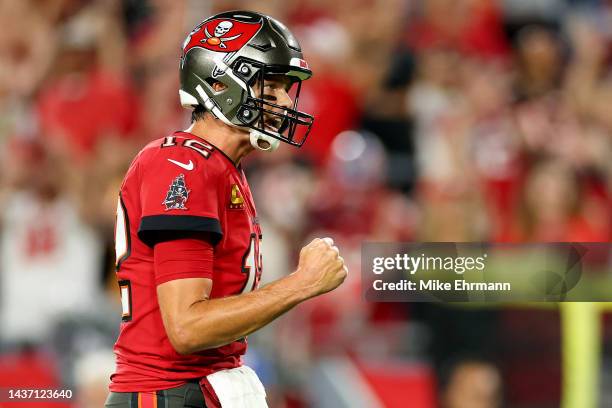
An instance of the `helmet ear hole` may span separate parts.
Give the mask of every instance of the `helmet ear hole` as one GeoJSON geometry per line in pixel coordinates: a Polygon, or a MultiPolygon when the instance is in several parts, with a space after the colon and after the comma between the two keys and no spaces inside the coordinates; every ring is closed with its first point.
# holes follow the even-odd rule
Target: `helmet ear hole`
{"type": "Polygon", "coordinates": [[[211,88],[214,92],[221,92],[227,89],[228,87],[227,85],[222,82],[212,78],[207,78],[205,81],[211,88]]]}
{"type": "Polygon", "coordinates": [[[227,85],[223,84],[222,82],[216,81],[212,84],[212,88],[216,91],[214,92],[220,92],[226,89],[227,89],[227,85]]]}

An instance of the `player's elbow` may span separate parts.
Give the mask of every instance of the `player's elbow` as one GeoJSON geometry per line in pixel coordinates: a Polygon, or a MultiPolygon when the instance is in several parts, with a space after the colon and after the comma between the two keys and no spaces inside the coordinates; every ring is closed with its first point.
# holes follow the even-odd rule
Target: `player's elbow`
{"type": "Polygon", "coordinates": [[[202,332],[207,332],[212,334],[214,331],[212,327],[210,331],[203,330],[197,335],[187,328],[185,327],[174,327],[170,330],[168,330],[168,337],[173,347],[178,354],[183,355],[192,354],[196,352],[221,346],[226,343],[222,339],[209,335],[203,335],[202,332]]]}
{"type": "Polygon", "coordinates": [[[197,349],[193,337],[188,328],[178,324],[174,324],[169,326],[167,332],[169,341],[176,352],[181,355],[186,355],[191,354],[197,351],[197,349]]]}
{"type": "Polygon", "coordinates": [[[181,325],[173,325],[168,331],[168,337],[173,347],[178,354],[183,355],[192,354],[196,352],[220,346],[223,343],[215,339],[201,333],[198,335],[189,328],[181,325]]]}

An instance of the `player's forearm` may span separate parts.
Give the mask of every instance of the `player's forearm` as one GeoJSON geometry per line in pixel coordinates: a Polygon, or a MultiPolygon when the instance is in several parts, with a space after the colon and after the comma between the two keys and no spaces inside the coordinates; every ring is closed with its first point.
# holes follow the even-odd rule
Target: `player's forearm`
{"type": "Polygon", "coordinates": [[[267,285],[257,290],[244,294],[230,297],[199,301],[192,304],[181,323],[184,339],[181,352],[186,354],[231,343],[259,329],[313,295],[309,291],[299,288],[292,274],[284,278],[267,285]]]}

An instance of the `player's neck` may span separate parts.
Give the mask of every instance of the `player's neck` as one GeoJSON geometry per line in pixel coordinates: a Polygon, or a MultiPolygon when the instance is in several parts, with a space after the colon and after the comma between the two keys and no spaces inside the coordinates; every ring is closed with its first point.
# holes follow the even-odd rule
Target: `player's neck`
{"type": "Polygon", "coordinates": [[[249,134],[231,127],[208,115],[203,119],[195,121],[186,131],[196,136],[200,137],[213,144],[216,148],[220,150],[232,160],[237,166],[241,159],[249,153],[254,150],[249,141],[249,134]]]}

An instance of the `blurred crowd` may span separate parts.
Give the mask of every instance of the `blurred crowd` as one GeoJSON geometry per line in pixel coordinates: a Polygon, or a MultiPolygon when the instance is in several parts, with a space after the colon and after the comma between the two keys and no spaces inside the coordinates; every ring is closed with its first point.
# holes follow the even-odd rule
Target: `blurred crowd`
{"type": "Polygon", "coordinates": [[[362,301],[359,274],[362,241],[481,241],[514,242],[609,241],[612,236],[612,6],[611,0],[307,0],[295,1],[273,0],[0,0],[0,219],[0,385],[35,385],[37,380],[76,387],[80,407],[100,406],[113,365],[112,346],[117,334],[120,313],[114,269],[113,228],[118,187],[132,158],[146,142],[188,127],[190,115],[178,102],[178,61],[184,36],[203,18],[226,9],[249,9],[266,13],[286,23],[297,36],[315,76],[303,85],[299,108],[316,117],[308,142],[299,150],[286,146],[271,155],[255,154],[244,162],[263,223],[264,282],[291,272],[300,246],[315,236],[333,236],[353,272],[338,293],[301,306],[252,338],[248,359],[267,385],[273,407],[325,406],[307,385],[323,360],[343,356],[372,378],[374,361],[403,361],[417,371],[424,406],[469,407],[553,407],[559,404],[561,385],[559,316],[556,310],[465,309],[431,305],[377,304],[362,301]]]}

